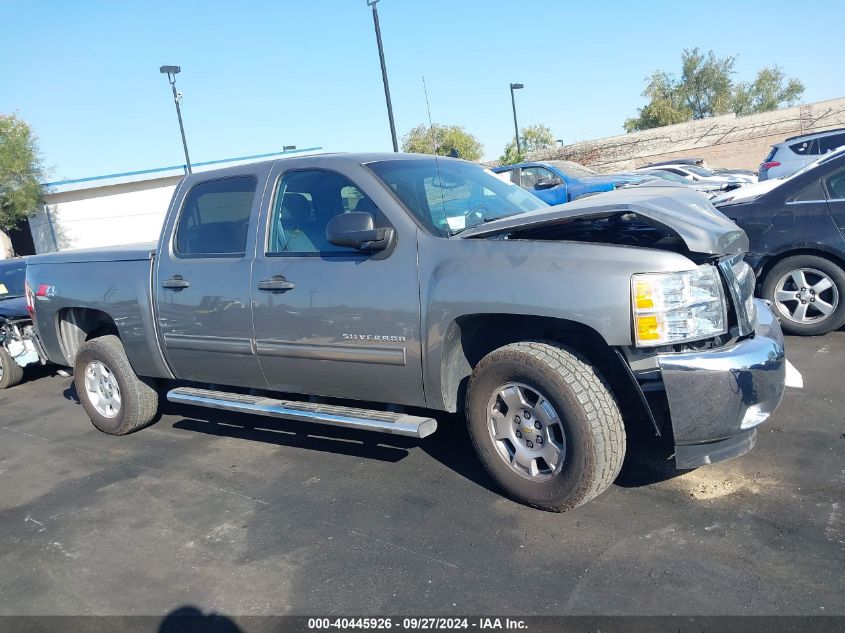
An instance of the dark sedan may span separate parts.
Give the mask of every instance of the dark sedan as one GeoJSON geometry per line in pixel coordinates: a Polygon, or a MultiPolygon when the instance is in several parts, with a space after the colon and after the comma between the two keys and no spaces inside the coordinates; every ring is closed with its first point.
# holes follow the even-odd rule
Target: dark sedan
{"type": "Polygon", "coordinates": [[[758,277],[758,290],[762,297],[772,302],[784,330],[794,334],[817,335],[837,329],[845,323],[845,175],[845,153],[840,152],[818,161],[815,165],[785,181],[774,189],[754,199],[720,205],[718,209],[746,230],[750,243],[750,252],[746,259],[753,267],[758,277]]]}

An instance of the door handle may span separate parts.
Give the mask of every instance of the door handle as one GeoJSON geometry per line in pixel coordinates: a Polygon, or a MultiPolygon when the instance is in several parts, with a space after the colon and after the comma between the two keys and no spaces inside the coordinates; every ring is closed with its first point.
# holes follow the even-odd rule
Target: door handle
{"type": "Polygon", "coordinates": [[[166,289],[181,290],[190,287],[190,282],[184,279],[180,275],[176,275],[162,282],[162,287],[166,289]]]}
{"type": "Polygon", "coordinates": [[[277,275],[266,280],[260,281],[257,286],[259,290],[270,291],[286,291],[295,288],[295,283],[288,281],[283,275],[277,275]]]}

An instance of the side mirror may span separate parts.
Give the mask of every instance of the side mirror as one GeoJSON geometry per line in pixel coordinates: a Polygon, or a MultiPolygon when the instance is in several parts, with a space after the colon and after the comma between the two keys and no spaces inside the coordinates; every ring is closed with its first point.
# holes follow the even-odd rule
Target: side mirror
{"type": "Polygon", "coordinates": [[[394,230],[390,228],[374,228],[373,218],[369,213],[352,211],[335,216],[329,222],[326,229],[326,236],[329,242],[333,245],[352,248],[363,251],[378,251],[386,249],[392,240],[394,230]]]}
{"type": "Polygon", "coordinates": [[[549,189],[562,184],[562,179],[555,177],[549,178],[543,178],[537,181],[534,186],[535,189],[540,190],[549,189]]]}

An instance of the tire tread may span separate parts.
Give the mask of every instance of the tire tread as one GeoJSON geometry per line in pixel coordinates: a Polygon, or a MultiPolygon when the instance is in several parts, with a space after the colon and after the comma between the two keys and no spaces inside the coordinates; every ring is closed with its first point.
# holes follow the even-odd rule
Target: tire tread
{"type": "MultiPolygon", "coordinates": [[[[555,507],[529,502],[525,503],[542,509],[563,510],[574,508],[587,502],[599,495],[610,486],[619,474],[624,460],[626,444],[626,434],[621,412],[608,384],[587,359],[576,352],[556,342],[539,340],[513,343],[498,349],[484,357],[476,367],[473,376],[482,372],[490,365],[504,358],[515,361],[524,359],[526,355],[535,361],[538,369],[552,373],[572,390],[583,409],[589,424],[593,443],[595,460],[587,460],[583,465],[584,475],[579,486],[565,502],[555,507]]],[[[485,464],[485,468],[493,477],[493,472],[485,464]]],[[[472,389],[471,380],[468,396],[472,389]]]]}

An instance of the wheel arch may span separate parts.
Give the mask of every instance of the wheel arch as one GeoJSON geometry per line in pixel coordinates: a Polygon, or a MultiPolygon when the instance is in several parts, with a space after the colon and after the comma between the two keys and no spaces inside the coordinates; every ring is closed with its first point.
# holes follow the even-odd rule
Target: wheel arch
{"type": "Polygon", "coordinates": [[[94,338],[109,334],[114,335],[120,338],[120,332],[113,318],[106,312],[93,308],[71,307],[58,311],[56,317],[57,321],[56,328],[59,344],[68,366],[73,366],[78,352],[83,343],[94,338]]]}
{"type": "Polygon", "coordinates": [[[819,257],[826,259],[837,265],[845,271],[845,258],[842,254],[826,248],[822,245],[817,244],[813,245],[805,244],[788,249],[766,257],[758,264],[757,284],[759,293],[762,288],[767,276],[773,267],[782,261],[790,257],[803,255],[807,255],[819,257]]]}
{"type": "Polygon", "coordinates": [[[578,322],[561,318],[490,313],[464,315],[453,320],[447,328],[443,338],[443,347],[440,365],[439,402],[436,407],[451,412],[463,411],[467,385],[474,368],[482,358],[494,350],[509,344],[524,341],[548,341],[564,345],[590,361],[602,375],[619,403],[627,427],[630,422],[646,424],[649,432],[660,431],[652,426],[654,418],[648,409],[639,386],[631,377],[630,370],[617,350],[609,345],[595,329],[578,322]]]}

